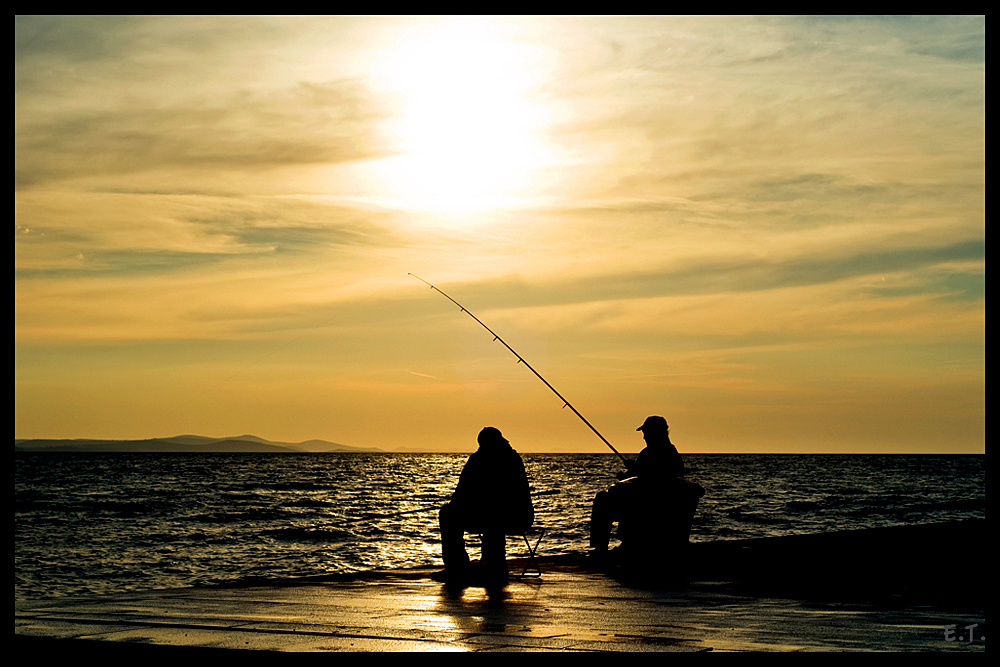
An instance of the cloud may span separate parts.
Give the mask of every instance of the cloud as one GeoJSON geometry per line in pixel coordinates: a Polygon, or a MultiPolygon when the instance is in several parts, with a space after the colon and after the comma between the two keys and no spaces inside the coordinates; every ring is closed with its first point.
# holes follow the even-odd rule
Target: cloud
{"type": "MultiPolygon", "coordinates": [[[[324,43],[337,44],[337,37],[356,20],[234,17],[15,17],[15,187],[36,186],[54,179],[92,177],[167,170],[175,182],[185,169],[197,187],[226,189],[225,170],[251,172],[291,165],[337,164],[386,154],[378,127],[386,114],[358,73],[336,65],[340,61],[324,43]]],[[[170,180],[161,173],[159,183],[170,180]]]]}
{"type": "Polygon", "coordinates": [[[16,198],[15,273],[21,279],[115,275],[122,277],[201,269],[213,264],[238,261],[242,255],[256,258],[262,270],[275,263],[293,260],[330,262],[329,252],[339,250],[387,249],[404,242],[385,226],[386,215],[377,211],[361,211],[326,201],[299,197],[237,197],[178,192],[115,192],[27,192],[16,198]]]}
{"type": "Polygon", "coordinates": [[[985,261],[985,238],[938,246],[854,251],[846,254],[833,252],[794,256],[786,259],[734,258],[688,260],[656,271],[628,272],[605,275],[584,275],[578,278],[558,280],[546,283],[536,282],[530,284],[510,277],[483,282],[443,288],[454,296],[460,294],[471,303],[479,302],[481,309],[565,304],[667,296],[751,292],[799,286],[826,284],[859,276],[921,270],[947,263],[985,261]]]}
{"type": "MultiPolygon", "coordinates": [[[[286,18],[175,16],[15,16],[15,96],[26,93],[37,94],[74,95],[78,88],[103,83],[117,98],[118,86],[125,84],[134,95],[144,95],[149,87],[170,80],[170,74],[181,74],[193,84],[199,79],[212,78],[205,63],[232,75],[234,58],[257,65],[257,55],[264,56],[279,42],[288,37],[286,30],[305,19],[286,18]]],[[[177,92],[160,87],[159,95],[169,95],[177,92]]]]}
{"type": "Polygon", "coordinates": [[[92,16],[59,17],[55,16],[15,16],[14,62],[15,66],[15,89],[43,84],[46,78],[24,75],[31,72],[30,68],[40,59],[51,61],[56,60],[64,62],[89,62],[116,58],[134,47],[134,40],[128,39],[129,29],[140,24],[142,19],[134,17],[92,16]]]}
{"type": "Polygon", "coordinates": [[[816,27],[831,29],[856,40],[868,43],[880,43],[885,48],[891,48],[901,45],[904,51],[914,54],[964,62],[985,63],[985,16],[821,16],[787,19],[792,24],[800,24],[813,31],[816,27]]]}
{"type": "Polygon", "coordinates": [[[161,108],[123,108],[104,111],[62,112],[37,120],[20,118],[15,133],[15,187],[26,187],[59,178],[128,173],[162,169],[231,169],[253,171],[291,165],[330,164],[375,157],[385,153],[374,127],[380,116],[361,83],[344,80],[324,83],[301,83],[291,88],[265,94],[238,92],[225,99],[161,108]]]}
{"type": "Polygon", "coordinates": [[[870,202],[883,187],[889,195],[906,187],[976,184],[985,167],[968,158],[978,152],[984,159],[985,73],[982,67],[965,60],[917,54],[927,44],[942,52],[961,52],[985,30],[979,18],[897,20],[875,18],[713,18],[601,19],[601,26],[588,26],[589,33],[603,36],[573,58],[554,87],[562,95],[554,139],[567,154],[576,158],[566,182],[587,197],[637,198],[658,195],[698,200],[725,191],[752,199],[763,194],[744,191],[757,184],[814,175],[831,178],[828,189],[849,195],[848,186],[870,202]]]}

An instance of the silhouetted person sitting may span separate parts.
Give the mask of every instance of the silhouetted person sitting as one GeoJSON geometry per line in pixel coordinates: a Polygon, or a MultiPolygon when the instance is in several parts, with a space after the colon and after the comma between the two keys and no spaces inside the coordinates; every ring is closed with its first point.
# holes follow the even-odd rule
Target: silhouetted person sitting
{"type": "Polygon", "coordinates": [[[464,467],[456,489],[450,501],[441,508],[439,515],[445,580],[455,582],[467,581],[469,573],[469,558],[465,548],[464,532],[479,533],[482,540],[481,560],[482,574],[486,583],[506,583],[508,574],[505,556],[506,534],[522,534],[531,526],[534,516],[527,478],[522,459],[496,428],[486,427],[478,435],[479,449],[471,455],[464,467]]]}
{"type": "Polygon", "coordinates": [[[684,463],[676,448],[670,441],[667,421],[661,416],[649,416],[637,430],[642,432],[646,445],[635,460],[626,463],[628,473],[619,473],[618,478],[622,481],[597,494],[592,506],[590,546],[598,557],[607,553],[612,524],[619,521],[619,539],[627,532],[630,544],[654,544],[686,542],[695,505],[704,492],[699,485],[680,479],[684,474],[684,463]],[[627,522],[628,530],[623,532],[623,525],[627,522]]]}

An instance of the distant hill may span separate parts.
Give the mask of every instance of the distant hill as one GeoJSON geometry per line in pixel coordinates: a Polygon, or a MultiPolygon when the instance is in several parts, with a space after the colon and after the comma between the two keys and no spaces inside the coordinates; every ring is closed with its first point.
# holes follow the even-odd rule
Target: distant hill
{"type": "Polygon", "coordinates": [[[62,439],[15,439],[15,451],[32,452],[69,452],[90,453],[139,452],[158,453],[286,453],[363,452],[378,452],[382,449],[354,447],[321,440],[311,440],[300,443],[273,442],[251,435],[221,438],[214,438],[192,435],[181,435],[176,437],[138,440],[62,439]]]}

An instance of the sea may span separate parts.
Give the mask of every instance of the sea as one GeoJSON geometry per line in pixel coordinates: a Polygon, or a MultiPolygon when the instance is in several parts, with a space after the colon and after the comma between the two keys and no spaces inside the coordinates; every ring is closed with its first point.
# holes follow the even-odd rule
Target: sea
{"type": "MultiPolygon", "coordinates": [[[[246,583],[441,564],[436,512],[454,489],[467,454],[319,454],[91,454],[19,452],[15,454],[15,600],[101,595],[140,590],[246,583]]],[[[692,526],[691,541],[700,542],[985,518],[985,456],[879,455],[686,454],[688,477],[706,488],[692,526]]],[[[595,494],[612,483],[622,464],[613,454],[530,454],[522,454],[534,497],[537,527],[545,531],[538,553],[549,556],[587,551],[590,504],[595,494]]],[[[524,546],[508,542],[508,556],[523,555],[524,546]]],[[[473,559],[478,554],[476,540],[469,540],[473,559]]]]}

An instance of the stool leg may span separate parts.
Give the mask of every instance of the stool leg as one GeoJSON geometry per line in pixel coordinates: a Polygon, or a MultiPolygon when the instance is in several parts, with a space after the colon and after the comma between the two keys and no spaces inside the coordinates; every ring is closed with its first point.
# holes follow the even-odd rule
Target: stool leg
{"type": "Polygon", "coordinates": [[[522,536],[528,551],[528,557],[520,575],[522,578],[528,576],[527,572],[530,567],[534,566],[537,574],[529,575],[532,577],[540,577],[541,573],[540,564],[537,557],[537,551],[541,541],[545,533],[545,529],[539,529],[539,535],[533,547],[526,532],[522,536]]]}

